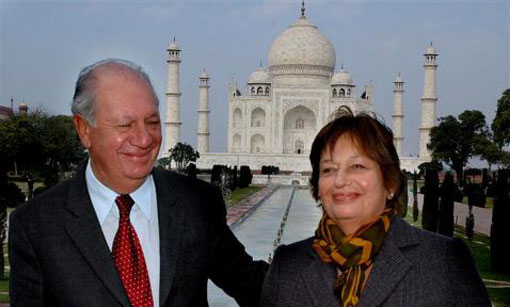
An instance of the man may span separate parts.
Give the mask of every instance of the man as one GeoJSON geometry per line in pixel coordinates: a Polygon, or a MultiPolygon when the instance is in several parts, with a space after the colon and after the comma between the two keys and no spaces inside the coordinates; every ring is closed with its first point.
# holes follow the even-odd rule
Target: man
{"type": "Polygon", "coordinates": [[[242,306],[257,306],[263,280],[267,269],[267,263],[253,261],[226,225],[223,199],[218,189],[200,181],[153,168],[161,143],[161,128],[158,107],[158,100],[148,77],[141,68],[130,62],[118,60],[104,60],[83,69],[78,79],[72,106],[74,124],[81,141],[90,156],[87,166],[72,179],[62,183],[17,209],[10,217],[9,246],[11,266],[10,297],[13,306],[207,306],[207,279],[211,279],[242,306]]]}

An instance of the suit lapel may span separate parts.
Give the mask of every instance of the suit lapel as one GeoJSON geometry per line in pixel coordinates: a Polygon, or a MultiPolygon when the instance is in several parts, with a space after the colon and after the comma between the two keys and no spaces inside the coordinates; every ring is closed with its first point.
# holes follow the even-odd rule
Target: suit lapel
{"type": "Polygon", "coordinates": [[[181,209],[184,206],[177,206],[178,195],[175,188],[176,184],[168,174],[154,169],[153,174],[156,187],[158,211],[160,243],[160,304],[164,305],[168,297],[175,275],[180,252],[182,234],[186,233],[186,227],[185,222],[187,219],[185,215],[186,211],[181,209]]]}
{"type": "Polygon", "coordinates": [[[84,171],[81,171],[70,185],[67,207],[71,213],[66,218],[66,228],[69,235],[86,260],[105,286],[118,301],[124,306],[130,306],[121,281],[115,266],[110,252],[91,202],[86,186],[84,171]]]}
{"type": "Polygon", "coordinates": [[[309,255],[309,263],[301,273],[301,275],[307,288],[309,296],[312,298],[313,306],[321,307],[324,306],[340,306],[340,300],[336,298],[333,292],[333,288],[336,274],[334,265],[324,263],[318,259],[311,247],[308,251],[309,255]]]}
{"type": "Polygon", "coordinates": [[[398,218],[395,218],[393,222],[389,233],[385,240],[384,244],[376,258],[365,289],[362,294],[360,300],[360,306],[380,306],[390,294],[412,266],[411,262],[406,258],[400,249],[402,247],[418,244],[418,240],[413,229],[398,218]]]}

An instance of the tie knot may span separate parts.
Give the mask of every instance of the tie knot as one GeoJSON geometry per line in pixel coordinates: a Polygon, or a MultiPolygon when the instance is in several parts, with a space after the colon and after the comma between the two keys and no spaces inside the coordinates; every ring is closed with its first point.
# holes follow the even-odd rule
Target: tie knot
{"type": "Polygon", "coordinates": [[[131,198],[129,194],[125,194],[118,196],[115,200],[115,202],[119,208],[120,218],[129,218],[130,211],[134,203],[133,199],[131,198]]]}

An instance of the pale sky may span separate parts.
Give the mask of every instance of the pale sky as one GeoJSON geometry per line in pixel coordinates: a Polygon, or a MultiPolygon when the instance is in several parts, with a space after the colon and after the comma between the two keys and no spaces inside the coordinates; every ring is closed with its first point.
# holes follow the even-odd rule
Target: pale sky
{"type": "MultiPolygon", "coordinates": [[[[301,0],[268,0],[176,1],[12,1],[0,0],[0,105],[10,106],[10,97],[14,98],[15,109],[23,100],[32,108],[40,108],[52,114],[69,114],[75,80],[81,68],[96,61],[111,57],[127,59],[143,66],[151,77],[161,103],[161,114],[165,109],[165,100],[167,47],[174,37],[181,48],[181,140],[196,146],[198,95],[198,75],[205,68],[211,78],[210,101],[211,152],[226,152],[228,84],[233,77],[243,91],[251,72],[258,68],[260,60],[267,68],[267,55],[273,40],[300,16],[301,0]]],[[[497,100],[505,89],[510,87],[510,1],[421,0],[379,1],[371,0],[359,1],[307,0],[306,15],[330,40],[336,49],[338,70],[342,64],[352,75],[360,96],[365,84],[372,80],[375,93],[375,109],[391,128],[393,107],[393,82],[399,71],[404,80],[404,155],[416,155],[419,150],[420,99],[423,88],[423,54],[431,41],[439,53],[437,117],[458,114],[467,109],[482,110],[490,125],[495,113],[497,100]]]]}

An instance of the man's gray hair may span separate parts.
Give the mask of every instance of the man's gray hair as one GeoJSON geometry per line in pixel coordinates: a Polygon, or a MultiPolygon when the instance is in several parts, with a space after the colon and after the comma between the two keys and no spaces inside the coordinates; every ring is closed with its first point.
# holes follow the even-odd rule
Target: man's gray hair
{"type": "Polygon", "coordinates": [[[73,98],[71,110],[74,115],[79,115],[86,119],[86,121],[93,125],[97,124],[94,112],[94,106],[98,81],[98,74],[95,72],[100,68],[104,68],[108,67],[117,68],[121,74],[127,70],[136,74],[140,79],[145,81],[149,85],[157,107],[159,107],[159,101],[149,77],[142,67],[130,61],[119,59],[105,59],[87,66],[80,71],[76,84],[75,91],[73,98]]]}

